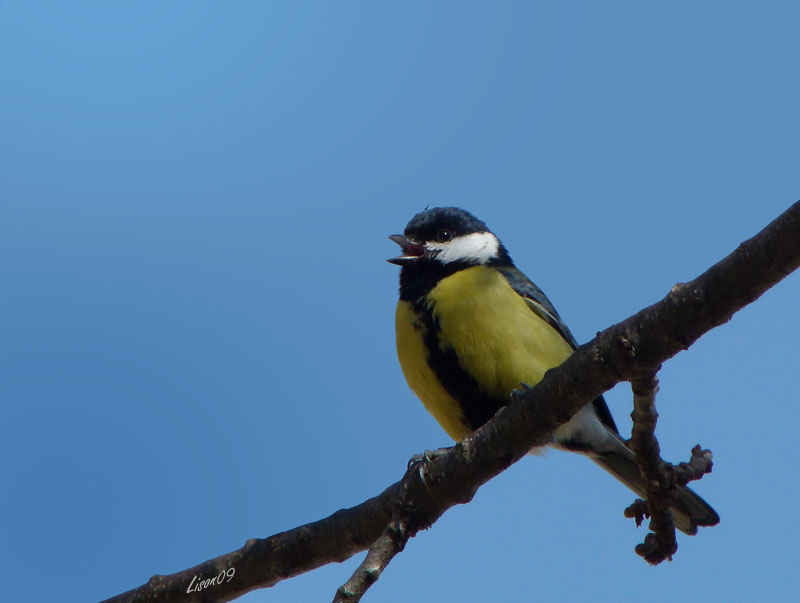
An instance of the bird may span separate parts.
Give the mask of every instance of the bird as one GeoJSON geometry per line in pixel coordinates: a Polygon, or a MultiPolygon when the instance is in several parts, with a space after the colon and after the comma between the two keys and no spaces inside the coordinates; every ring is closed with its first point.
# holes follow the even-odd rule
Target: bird
{"type": "MultiPolygon", "coordinates": [[[[502,407],[510,403],[513,394],[537,384],[547,370],[563,363],[579,345],[544,292],[516,267],[504,245],[485,223],[466,211],[456,207],[435,207],[415,214],[402,233],[388,237],[400,246],[402,254],[387,261],[399,266],[399,298],[395,315],[396,344],[399,363],[409,387],[449,436],[458,442],[488,421],[502,407]]],[[[621,437],[606,402],[601,395],[554,431],[550,446],[586,455],[643,499],[647,496],[635,455],[621,437]]],[[[688,487],[679,487],[671,508],[676,528],[687,534],[695,534],[698,527],[718,524],[719,516],[709,504],[688,487]]]]}

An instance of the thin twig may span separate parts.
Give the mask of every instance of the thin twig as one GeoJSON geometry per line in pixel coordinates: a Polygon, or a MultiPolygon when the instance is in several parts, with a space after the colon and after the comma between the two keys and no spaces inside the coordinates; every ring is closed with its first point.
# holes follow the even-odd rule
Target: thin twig
{"type": "MultiPolygon", "coordinates": [[[[404,549],[407,542],[420,529],[430,525],[420,519],[425,515],[420,511],[425,504],[425,498],[429,488],[427,471],[432,460],[438,457],[447,455],[452,449],[447,447],[414,456],[410,461],[402,482],[402,494],[394,503],[392,518],[378,539],[371,545],[365,558],[346,583],[338,588],[333,603],[358,603],[371,585],[378,580],[381,574],[395,556],[404,549]]],[[[475,490],[469,489],[461,494],[462,498],[459,502],[465,503],[471,499],[475,490]]]]}
{"type": "Polygon", "coordinates": [[[660,456],[660,448],[655,433],[658,415],[655,406],[655,397],[658,390],[658,380],[654,372],[630,381],[634,395],[632,416],[633,421],[631,447],[636,454],[638,464],[644,480],[646,492],[647,513],[651,519],[649,526],[652,533],[647,535],[644,542],[636,547],[636,552],[652,565],[658,564],[667,559],[671,560],[672,556],[677,550],[675,527],[670,507],[675,499],[674,480],[670,479],[672,472],[665,471],[664,463],[660,456]]]}
{"type": "Polygon", "coordinates": [[[669,466],[673,472],[676,485],[681,486],[686,485],[687,483],[701,479],[706,474],[711,473],[713,466],[713,459],[711,451],[701,448],[698,444],[692,448],[690,462],[682,462],[677,466],[669,466]]]}
{"type": "Polygon", "coordinates": [[[365,558],[347,582],[337,590],[333,603],[358,603],[371,585],[375,583],[394,556],[403,550],[410,536],[406,521],[400,518],[398,513],[387,526],[379,538],[371,545],[365,558]]]}

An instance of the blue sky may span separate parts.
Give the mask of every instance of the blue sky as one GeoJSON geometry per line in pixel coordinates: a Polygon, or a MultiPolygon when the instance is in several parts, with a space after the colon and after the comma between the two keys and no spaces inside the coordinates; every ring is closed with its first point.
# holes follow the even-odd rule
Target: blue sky
{"type": "MultiPolygon", "coordinates": [[[[383,261],[397,250],[386,238],[426,205],[459,205],[479,215],[501,237],[520,267],[545,290],[581,342],[665,295],[674,283],[691,279],[759,230],[799,197],[800,129],[797,29],[800,11],[795,3],[691,2],[672,6],[627,2],[32,2],[0,1],[0,455],[5,489],[0,501],[0,564],[7,569],[4,601],[96,601],[242,546],[247,538],[268,536],[363,501],[400,477],[411,454],[449,444],[446,436],[407,389],[395,358],[393,329],[397,268],[383,261]]],[[[796,273],[664,367],[661,377],[659,438],[666,458],[684,461],[697,441],[715,451],[715,472],[696,486],[723,516],[721,525],[681,539],[675,561],[652,569],[632,553],[644,534],[621,516],[632,495],[589,461],[559,452],[524,459],[411,542],[368,594],[367,601],[621,601],[648,595],[650,601],[784,600],[796,593],[796,550],[800,529],[791,512],[800,504],[797,371],[799,277],[796,273]]],[[[242,597],[248,603],[330,600],[361,557],[242,597]]],[[[630,389],[619,386],[607,396],[622,431],[629,429],[630,389]]]]}

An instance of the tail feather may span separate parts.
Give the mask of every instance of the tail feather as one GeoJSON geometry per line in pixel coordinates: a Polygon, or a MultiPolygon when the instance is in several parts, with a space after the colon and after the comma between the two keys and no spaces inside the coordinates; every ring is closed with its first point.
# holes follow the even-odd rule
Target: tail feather
{"type": "MultiPolygon", "coordinates": [[[[646,498],[646,489],[634,454],[617,435],[609,431],[609,439],[604,447],[608,450],[589,452],[588,456],[642,498],[646,498]]],[[[675,525],[679,530],[686,534],[692,535],[696,534],[698,526],[711,526],[719,523],[720,518],[711,506],[697,494],[686,486],[677,488],[677,498],[671,508],[675,525]]]]}

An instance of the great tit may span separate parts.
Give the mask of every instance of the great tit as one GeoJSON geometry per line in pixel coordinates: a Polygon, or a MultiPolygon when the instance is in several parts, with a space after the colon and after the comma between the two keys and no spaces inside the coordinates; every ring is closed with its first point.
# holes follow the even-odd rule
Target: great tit
{"type": "MultiPolygon", "coordinates": [[[[388,237],[400,246],[403,254],[387,261],[401,266],[399,300],[396,311],[396,343],[400,364],[408,385],[443,428],[457,442],[492,418],[499,408],[509,403],[512,391],[537,384],[547,370],[561,364],[577,347],[577,342],[545,294],[516,267],[504,246],[482,221],[460,208],[444,207],[423,211],[412,218],[402,234],[388,237]]],[[[647,494],[634,454],[621,438],[604,399],[600,396],[554,432],[552,446],[586,455],[640,496],[647,494]]],[[[720,516],[691,489],[682,486],[671,509],[676,527],[686,534],[695,534],[698,527],[718,524],[720,516]]]]}

